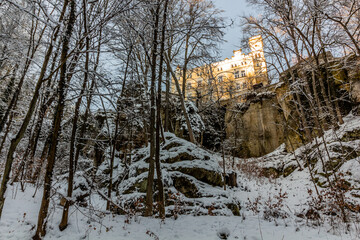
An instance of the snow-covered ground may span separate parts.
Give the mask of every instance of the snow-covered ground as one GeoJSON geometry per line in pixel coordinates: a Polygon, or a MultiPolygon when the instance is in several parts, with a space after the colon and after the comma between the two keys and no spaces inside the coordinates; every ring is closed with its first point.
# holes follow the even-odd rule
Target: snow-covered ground
{"type": "MultiPolygon", "coordinates": [[[[68,228],[62,232],[57,229],[61,218],[62,208],[53,200],[48,225],[48,231],[45,239],[62,239],[66,240],[79,239],[123,239],[136,240],[153,239],[170,240],[174,239],[193,240],[203,240],[220,239],[217,233],[226,232],[230,233],[229,239],[268,240],[287,239],[291,240],[316,239],[359,239],[353,234],[345,234],[341,228],[333,235],[333,229],[325,224],[321,226],[313,226],[292,216],[285,220],[271,221],[266,221],[244,208],[241,210],[242,216],[181,216],[176,220],[169,218],[163,222],[154,218],[134,217],[128,222],[126,216],[107,214],[84,208],[72,209],[68,228]]],[[[28,186],[25,192],[21,192],[17,186],[9,186],[7,198],[0,224],[0,240],[15,239],[23,240],[30,239],[36,228],[37,216],[41,200],[41,192],[40,190],[33,199],[34,187],[28,186]]],[[[306,197],[303,191],[307,187],[300,178],[295,176],[288,181],[275,183],[246,180],[243,184],[252,191],[233,191],[233,194],[240,195],[243,200],[260,194],[265,197],[270,192],[276,192],[278,188],[282,187],[288,191],[291,208],[295,205],[301,206],[306,197]]],[[[103,209],[106,202],[93,199],[94,208],[103,209]]]]}

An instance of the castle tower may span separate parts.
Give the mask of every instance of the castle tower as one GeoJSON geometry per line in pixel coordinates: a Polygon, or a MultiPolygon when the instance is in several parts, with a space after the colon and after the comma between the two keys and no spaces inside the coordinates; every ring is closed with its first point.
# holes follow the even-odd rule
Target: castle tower
{"type": "Polygon", "coordinates": [[[249,40],[249,44],[251,52],[263,52],[263,43],[262,36],[260,35],[256,35],[258,36],[251,37],[249,40]]]}
{"type": "Polygon", "coordinates": [[[251,52],[250,55],[252,56],[254,69],[254,76],[256,76],[254,82],[254,84],[261,84],[264,86],[269,85],[268,80],[267,69],[263,48],[263,40],[261,35],[256,36],[252,37],[249,40],[249,44],[251,52]]]}

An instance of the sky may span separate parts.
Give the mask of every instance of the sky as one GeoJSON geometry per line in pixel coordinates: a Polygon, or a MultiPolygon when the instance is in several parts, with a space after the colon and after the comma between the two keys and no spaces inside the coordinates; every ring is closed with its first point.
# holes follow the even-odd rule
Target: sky
{"type": "Polygon", "coordinates": [[[220,44],[221,54],[221,59],[230,58],[232,55],[234,50],[240,49],[240,41],[242,37],[242,33],[240,25],[240,16],[248,15],[252,14],[256,14],[256,9],[252,7],[248,4],[246,0],[212,0],[217,8],[223,10],[223,17],[230,18],[234,20],[233,26],[226,29],[225,39],[227,42],[220,44]]]}

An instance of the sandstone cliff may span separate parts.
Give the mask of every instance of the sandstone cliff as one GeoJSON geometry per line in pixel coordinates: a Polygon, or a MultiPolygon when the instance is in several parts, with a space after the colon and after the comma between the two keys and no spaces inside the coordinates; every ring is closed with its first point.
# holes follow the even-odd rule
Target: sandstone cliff
{"type": "Polygon", "coordinates": [[[227,111],[225,119],[227,138],[237,139],[233,141],[235,149],[235,155],[243,157],[259,157],[273,151],[283,143],[286,143],[286,147],[290,151],[297,148],[300,144],[300,140],[293,131],[290,131],[291,128],[296,128],[296,121],[293,120],[294,112],[289,105],[289,101],[283,96],[284,88],[280,86],[277,90],[258,94],[254,93],[246,97],[243,102],[237,103],[233,103],[227,107],[227,111]]]}

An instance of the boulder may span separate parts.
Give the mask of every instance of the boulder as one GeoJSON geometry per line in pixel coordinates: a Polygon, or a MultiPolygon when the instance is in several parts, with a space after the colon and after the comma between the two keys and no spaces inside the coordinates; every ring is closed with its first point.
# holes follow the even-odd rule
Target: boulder
{"type": "MultiPolygon", "coordinates": [[[[223,188],[224,183],[223,178],[222,169],[219,164],[221,157],[213,154],[183,139],[178,138],[173,134],[165,133],[166,143],[162,145],[160,156],[161,161],[164,187],[165,201],[167,213],[178,212],[189,214],[209,214],[208,210],[212,205],[216,207],[213,214],[218,214],[239,215],[239,201],[230,196],[223,188]]],[[[123,202],[118,204],[124,205],[131,204],[138,199],[145,199],[147,187],[149,148],[144,148],[138,149],[133,152],[133,161],[129,166],[125,173],[119,173],[120,178],[119,183],[114,190],[119,193],[123,202]]],[[[157,202],[158,188],[155,173],[154,186],[154,202],[157,202]]],[[[100,167],[105,169],[107,167],[100,167]]]]}

